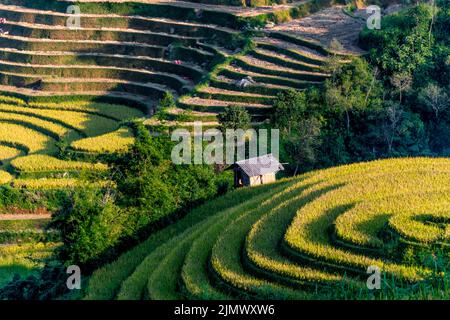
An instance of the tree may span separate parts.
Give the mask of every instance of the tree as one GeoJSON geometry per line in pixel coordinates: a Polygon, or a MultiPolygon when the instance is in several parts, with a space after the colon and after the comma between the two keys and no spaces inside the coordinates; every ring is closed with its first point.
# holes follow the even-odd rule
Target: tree
{"type": "Polygon", "coordinates": [[[439,118],[439,114],[447,109],[450,105],[450,98],[446,91],[442,88],[435,84],[430,83],[423,89],[421,91],[419,95],[419,100],[426,106],[433,111],[437,121],[439,118]]]}
{"type": "Polygon", "coordinates": [[[304,91],[290,90],[280,93],[275,101],[271,119],[272,127],[280,130],[281,138],[282,156],[288,159],[289,163],[294,164],[294,176],[300,169],[304,172],[315,167],[317,163],[317,157],[318,149],[321,144],[321,118],[319,114],[320,107],[320,102],[322,97],[317,88],[310,88],[304,91]]]}
{"type": "Polygon", "coordinates": [[[226,129],[233,129],[235,130],[240,129],[245,130],[251,127],[251,120],[250,116],[248,112],[244,107],[235,105],[230,105],[232,106],[227,107],[224,112],[220,113],[218,116],[221,131],[225,132],[226,129]]]}
{"type": "Polygon", "coordinates": [[[379,103],[379,96],[381,91],[381,87],[375,77],[376,74],[365,61],[359,58],[355,58],[351,63],[343,67],[341,71],[336,77],[336,82],[327,81],[325,85],[325,99],[329,108],[340,114],[344,114],[345,118],[345,125],[348,135],[351,130],[350,118],[352,112],[363,111],[369,107],[376,108],[379,103]]]}
{"type": "Polygon", "coordinates": [[[292,89],[286,91],[278,94],[273,106],[272,117],[272,123],[274,127],[282,131],[282,133],[291,134],[294,126],[298,124],[301,119],[305,117],[308,108],[308,104],[306,92],[303,92],[292,89]]]}
{"type": "Polygon", "coordinates": [[[363,47],[370,52],[370,60],[379,67],[382,72],[386,77],[390,77],[395,73],[412,73],[427,62],[432,55],[432,47],[434,40],[429,34],[430,26],[432,19],[432,11],[430,7],[422,4],[411,8],[401,14],[389,16],[383,19],[383,30],[373,30],[365,29],[360,36],[360,41],[363,47]]]}
{"type": "Polygon", "coordinates": [[[315,167],[317,160],[317,152],[321,142],[320,138],[321,134],[321,124],[319,120],[315,118],[303,119],[296,123],[295,133],[285,136],[283,142],[284,148],[288,156],[295,164],[294,176],[296,175],[300,167],[305,171],[310,170],[315,167]]]}
{"type": "Polygon", "coordinates": [[[418,114],[405,110],[399,103],[392,101],[388,101],[386,106],[381,115],[381,135],[387,148],[386,153],[387,156],[406,156],[429,155],[428,142],[426,134],[425,125],[418,114]]]}
{"type": "Polygon", "coordinates": [[[431,3],[432,9],[432,17],[430,25],[429,34],[429,45],[431,46],[433,28],[435,23],[436,13],[437,10],[436,5],[436,0],[431,0],[432,4],[431,3]]]}
{"type": "Polygon", "coordinates": [[[167,113],[166,115],[167,110],[171,108],[175,108],[176,106],[175,98],[173,96],[170,92],[166,91],[161,99],[159,100],[157,105],[154,111],[155,112],[155,116],[159,121],[163,121],[167,120],[167,113]]]}
{"type": "Polygon", "coordinates": [[[402,101],[403,93],[411,88],[412,83],[413,79],[411,74],[407,72],[400,72],[402,73],[397,73],[393,75],[390,79],[390,81],[392,85],[396,90],[399,94],[399,102],[402,103],[402,101]]]}
{"type": "Polygon", "coordinates": [[[338,53],[342,53],[345,49],[343,45],[340,43],[338,39],[334,38],[330,41],[329,47],[332,52],[336,54],[338,53]]]}
{"type": "Polygon", "coordinates": [[[175,100],[173,96],[170,92],[166,91],[163,96],[159,101],[157,107],[158,110],[163,110],[175,107],[176,105],[175,100]]]}
{"type": "Polygon", "coordinates": [[[450,2],[447,0],[438,1],[438,7],[439,7],[434,30],[433,33],[438,41],[448,44],[450,40],[448,36],[450,29],[450,2]]]}
{"type": "Polygon", "coordinates": [[[217,182],[213,166],[197,166],[177,165],[173,163],[170,157],[174,143],[170,141],[170,137],[163,135],[155,137],[150,135],[147,128],[140,122],[136,122],[134,128],[136,141],[129,151],[114,163],[114,169],[122,174],[114,176],[120,198],[117,202],[131,212],[130,225],[134,224],[136,228],[143,227],[162,218],[179,211],[190,205],[206,199],[214,195],[217,191],[217,182]],[[186,185],[180,181],[189,181],[186,185]]]}
{"type": "Polygon", "coordinates": [[[336,75],[340,72],[342,65],[341,59],[338,53],[344,51],[344,47],[342,45],[337,39],[333,38],[331,42],[330,43],[329,47],[332,54],[330,54],[326,60],[325,66],[324,67],[325,71],[329,73],[331,76],[332,82],[334,83],[336,75]]]}
{"type": "Polygon", "coordinates": [[[390,155],[392,154],[393,146],[396,137],[399,132],[399,126],[401,122],[403,114],[403,110],[400,104],[391,101],[385,109],[385,120],[383,124],[383,129],[384,137],[388,147],[388,154],[390,155]]]}
{"type": "Polygon", "coordinates": [[[430,134],[430,146],[431,150],[441,156],[450,157],[450,121],[441,121],[430,127],[428,131],[432,131],[432,134],[430,134]]]}
{"type": "Polygon", "coordinates": [[[67,263],[93,267],[98,259],[117,243],[124,228],[123,220],[127,218],[122,210],[115,205],[113,200],[111,199],[105,201],[104,196],[101,192],[97,190],[86,189],[79,192],[73,192],[62,207],[56,214],[53,224],[60,229],[62,237],[62,241],[64,245],[60,248],[60,258],[67,263]]]}

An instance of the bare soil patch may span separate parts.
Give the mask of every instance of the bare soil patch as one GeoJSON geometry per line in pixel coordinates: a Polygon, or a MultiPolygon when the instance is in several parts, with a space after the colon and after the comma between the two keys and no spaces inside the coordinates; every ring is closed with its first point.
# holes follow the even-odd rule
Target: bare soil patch
{"type": "Polygon", "coordinates": [[[328,47],[333,39],[337,39],[342,45],[345,50],[341,53],[352,54],[361,54],[365,51],[358,47],[358,37],[365,24],[365,20],[360,18],[365,17],[365,10],[359,10],[354,13],[356,17],[353,17],[343,12],[343,6],[337,6],[324,9],[305,18],[292,20],[292,21],[277,25],[267,31],[277,31],[284,32],[300,36],[306,39],[317,41],[328,47]]]}
{"type": "Polygon", "coordinates": [[[45,208],[39,208],[32,210],[23,209],[16,207],[9,207],[4,209],[0,210],[0,220],[22,220],[45,219],[50,219],[52,214],[52,213],[45,208]]]}

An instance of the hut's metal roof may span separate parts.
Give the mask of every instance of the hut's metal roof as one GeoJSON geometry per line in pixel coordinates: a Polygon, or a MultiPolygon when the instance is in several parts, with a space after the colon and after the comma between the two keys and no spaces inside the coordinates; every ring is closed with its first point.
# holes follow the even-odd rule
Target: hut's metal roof
{"type": "Polygon", "coordinates": [[[235,165],[242,169],[249,177],[261,176],[270,173],[275,173],[281,170],[284,170],[284,168],[275,157],[271,154],[268,154],[258,157],[251,158],[235,162],[235,165]]]}

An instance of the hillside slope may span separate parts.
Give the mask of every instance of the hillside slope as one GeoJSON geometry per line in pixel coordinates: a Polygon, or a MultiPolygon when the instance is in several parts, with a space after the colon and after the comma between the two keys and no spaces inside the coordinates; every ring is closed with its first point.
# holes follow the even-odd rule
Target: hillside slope
{"type": "MultiPolygon", "coordinates": [[[[86,98],[117,99],[130,105],[144,106],[148,115],[152,115],[158,100],[167,92],[180,99],[177,108],[168,111],[166,117],[171,125],[188,125],[194,120],[199,120],[216,125],[216,115],[229,105],[238,103],[249,110],[255,122],[266,119],[271,102],[276,94],[288,88],[302,89],[310,85],[317,85],[328,76],[323,69],[324,60],[330,53],[317,43],[262,31],[252,40],[257,46],[249,52],[242,52],[246,36],[243,32],[270,21],[280,21],[303,17],[331,5],[334,1],[302,1],[262,7],[242,7],[245,3],[230,1],[173,1],[142,1],[138,2],[90,0],[76,1],[80,11],[78,27],[71,26],[74,16],[66,11],[75,1],[51,0],[0,0],[1,29],[0,36],[0,92],[26,99],[31,96],[44,100],[48,97],[62,96],[69,99],[74,95],[86,98]],[[241,86],[236,83],[251,78],[250,85],[241,86]],[[214,66],[225,61],[226,65],[215,71],[214,66]]],[[[149,119],[148,125],[160,125],[156,119],[149,119]]],[[[258,2],[258,6],[266,3],[258,2]]]]}
{"type": "Polygon", "coordinates": [[[404,263],[404,257],[411,248],[438,247],[448,250],[450,243],[450,210],[450,159],[411,158],[386,160],[343,166],[310,173],[271,185],[237,190],[198,208],[176,223],[154,234],[145,242],[123,255],[116,261],[96,271],[90,279],[85,298],[90,299],[222,299],[245,298],[306,299],[315,297],[314,292],[331,292],[329,288],[339,288],[361,293],[365,287],[368,267],[375,266],[406,283],[413,283],[432,273],[425,265],[404,263]]]}
{"type": "MultiPolygon", "coordinates": [[[[246,106],[256,122],[265,119],[272,99],[279,92],[289,87],[302,88],[310,84],[317,84],[326,77],[320,69],[327,52],[307,42],[305,47],[293,44],[301,40],[284,38],[267,44],[267,39],[276,37],[262,34],[257,38],[258,48],[239,58],[245,38],[243,33],[249,25],[264,25],[265,21],[294,16],[303,16],[330,5],[332,1],[302,1],[263,7],[243,7],[240,1],[195,0],[191,1],[61,0],[0,0],[0,186],[6,185],[32,193],[100,185],[109,177],[103,154],[123,151],[134,141],[133,130],[127,126],[128,120],[152,116],[158,100],[168,91],[176,98],[191,92],[205,78],[211,79],[209,86],[199,89],[196,97],[184,97],[173,110],[168,111],[168,118],[175,124],[187,125],[192,120],[203,120],[206,124],[217,125],[216,115],[234,101],[246,106]],[[216,77],[209,74],[216,64],[232,57],[234,62],[226,66],[216,77]],[[235,82],[248,76],[253,77],[255,83],[246,89],[237,87],[235,82]],[[72,4],[80,8],[79,25],[74,27],[74,17],[69,9],[72,4]],[[97,182],[88,184],[83,178],[86,171],[99,178],[97,182]]],[[[35,257],[43,257],[52,252],[57,237],[41,237],[43,229],[25,216],[21,222],[10,222],[5,215],[0,230],[0,268],[2,272],[0,282],[11,280],[15,273],[27,275],[42,263],[35,257]],[[36,241],[51,243],[44,249],[34,245],[36,241]],[[18,243],[26,245],[20,251],[16,247],[18,243]],[[14,262],[20,267],[10,267],[14,262]]],[[[10,208],[5,208],[4,213],[10,214],[10,208]]],[[[268,4],[258,0],[258,5],[268,4]]]]}

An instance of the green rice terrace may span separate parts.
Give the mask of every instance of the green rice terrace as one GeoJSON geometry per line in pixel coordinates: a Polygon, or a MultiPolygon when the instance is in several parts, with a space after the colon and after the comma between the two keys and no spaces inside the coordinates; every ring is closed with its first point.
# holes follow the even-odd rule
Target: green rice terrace
{"type": "MultiPolygon", "coordinates": [[[[198,119],[209,126],[217,126],[217,114],[230,105],[238,103],[249,110],[255,123],[265,120],[272,101],[278,93],[289,88],[304,89],[310,84],[318,85],[328,76],[322,67],[330,52],[319,44],[281,33],[272,33],[261,30],[251,41],[242,34],[247,25],[262,25],[268,21],[293,15],[302,16],[329,5],[331,1],[305,1],[272,7],[241,7],[241,3],[208,3],[143,1],[137,2],[113,1],[1,0],[0,5],[1,30],[0,38],[0,183],[35,192],[87,186],[85,182],[79,179],[81,172],[104,175],[109,167],[101,161],[101,155],[125,151],[134,141],[133,133],[126,123],[133,119],[145,119],[146,126],[187,126],[198,119]],[[164,110],[164,122],[148,116],[154,114],[157,101],[170,92],[177,100],[176,107],[164,110]],[[66,8],[73,4],[80,6],[80,28],[68,28],[67,21],[71,17],[66,8]],[[251,86],[239,86],[237,80],[251,77],[251,86]]],[[[25,276],[33,272],[59,243],[57,232],[48,226],[52,216],[46,211],[31,216],[13,208],[6,211],[0,217],[2,228],[0,285],[6,283],[16,273],[25,276]]],[[[94,187],[108,182],[103,179],[94,183],[94,187]]]]}
{"type": "MultiPolygon", "coordinates": [[[[448,282],[447,271],[430,267],[418,258],[423,250],[437,250],[448,258],[450,241],[450,149],[448,139],[450,82],[450,44],[441,34],[448,29],[450,18],[429,19],[417,28],[427,35],[417,41],[429,44],[432,53],[403,51],[395,58],[381,53],[397,54],[382,36],[367,30],[362,1],[306,0],[0,0],[0,298],[24,298],[14,292],[34,293],[66,283],[61,277],[38,289],[26,287],[65,272],[64,266],[79,263],[87,270],[82,289],[75,293],[57,289],[29,299],[178,299],[368,299],[427,298],[448,298],[449,290],[429,289],[429,279],[448,282]],[[170,162],[170,131],[181,127],[189,129],[199,120],[206,128],[224,128],[223,114],[240,109],[250,128],[279,128],[282,136],[280,161],[287,165],[282,179],[269,185],[233,190],[232,171],[218,166],[176,166],[170,162]],[[398,291],[382,290],[374,294],[366,290],[367,267],[378,266],[388,281],[400,284],[398,291]],[[434,67],[422,67],[433,59],[434,67]],[[295,102],[302,107],[290,109],[295,102]],[[169,105],[160,107],[169,98],[169,105]]],[[[415,27],[401,21],[402,4],[386,15],[387,26],[400,25],[404,33],[415,27]]],[[[402,13],[425,15],[425,4],[402,13]]],[[[450,10],[442,4],[441,15],[450,14],[450,10]]]]}
{"type": "MultiPolygon", "coordinates": [[[[2,1],[0,12],[7,21],[2,28],[8,32],[1,35],[2,47],[1,58],[2,64],[1,81],[4,86],[15,86],[17,94],[32,95],[54,96],[72,94],[87,96],[119,96],[134,105],[141,104],[149,113],[166,91],[179,98],[178,107],[167,111],[169,120],[201,120],[214,123],[216,114],[231,104],[238,103],[248,108],[256,122],[264,119],[271,102],[277,93],[288,88],[302,89],[311,84],[318,84],[328,76],[321,66],[329,52],[318,44],[279,33],[261,32],[250,44],[245,42],[240,32],[230,27],[241,28],[250,23],[258,23],[270,18],[255,14],[247,19],[223,11],[199,12],[195,7],[177,7],[176,2],[167,9],[162,5],[158,15],[152,12],[154,5],[146,7],[129,5],[119,7],[128,15],[108,14],[111,9],[98,2],[80,3],[82,28],[71,30],[65,26],[68,15],[58,12],[68,4],[63,1],[53,1],[54,11],[45,11],[34,9],[40,7],[39,2],[31,1],[14,2],[15,6],[8,5],[8,1],[2,1]],[[238,80],[251,76],[252,86],[239,85],[238,80]],[[215,20],[224,25],[211,24],[215,20]]],[[[304,0],[299,6],[299,15],[321,7],[304,0]]],[[[47,0],[45,7],[52,7],[47,0]]]]}
{"type": "MultiPolygon", "coordinates": [[[[71,1],[5,1],[0,1],[0,15],[4,20],[0,37],[0,101],[2,129],[0,135],[2,169],[1,182],[5,183],[15,178],[13,183],[20,187],[58,187],[76,184],[76,179],[63,174],[82,169],[102,170],[106,168],[100,164],[89,164],[82,161],[59,161],[55,158],[58,143],[64,142],[75,154],[112,152],[125,148],[132,140],[132,136],[123,125],[126,120],[145,117],[154,113],[157,102],[167,91],[178,99],[177,106],[164,111],[164,126],[186,126],[195,120],[213,126],[217,125],[217,114],[233,104],[242,105],[249,111],[255,123],[265,120],[273,100],[278,93],[289,88],[303,89],[310,85],[319,85],[328,76],[322,65],[330,52],[319,44],[282,33],[262,31],[248,43],[239,31],[245,26],[275,19],[277,11],[281,15],[304,15],[330,3],[326,1],[304,1],[269,13],[259,12],[257,7],[239,11],[235,8],[211,5],[200,11],[197,4],[186,2],[164,4],[149,2],[107,5],[105,1],[79,1],[81,27],[75,30],[67,27],[66,22],[71,15],[64,13],[71,1]],[[109,141],[107,146],[101,142],[105,139],[109,141]]],[[[145,120],[148,126],[161,125],[160,117],[145,120]]]]}
{"type": "MultiPolygon", "coordinates": [[[[310,173],[272,185],[236,191],[196,209],[178,222],[159,232],[112,263],[96,271],[90,279],[85,299],[234,299],[238,298],[281,299],[309,299],[318,297],[318,292],[331,295],[333,286],[345,288],[345,294],[366,298],[367,266],[377,266],[398,281],[413,283],[430,275],[435,271],[423,266],[403,262],[403,256],[423,246],[443,246],[447,250],[450,243],[449,225],[450,177],[450,159],[418,159],[386,160],[340,167],[310,173]]],[[[403,298],[400,290],[396,298],[403,298]]]]}

